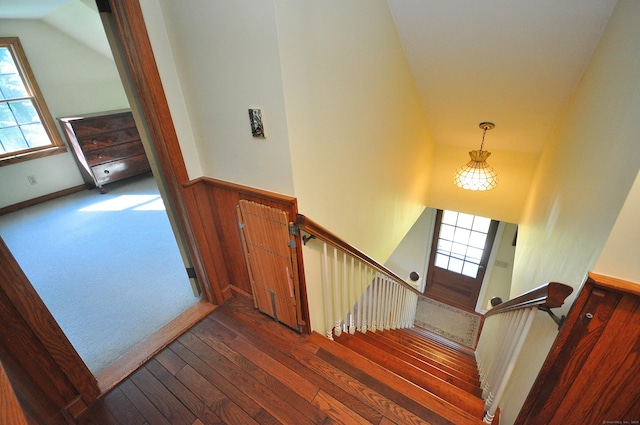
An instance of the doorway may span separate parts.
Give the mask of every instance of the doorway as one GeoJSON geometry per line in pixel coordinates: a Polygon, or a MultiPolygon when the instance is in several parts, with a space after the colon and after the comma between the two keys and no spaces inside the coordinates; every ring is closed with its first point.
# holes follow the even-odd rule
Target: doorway
{"type": "MultiPolygon", "coordinates": [[[[97,269],[106,264],[111,264],[114,269],[118,267],[115,263],[104,256],[99,256],[95,255],[95,250],[91,249],[87,249],[75,257],[77,262],[89,262],[96,261],[96,275],[98,274],[97,269]]],[[[89,320],[89,314],[93,313],[92,309],[107,303],[106,297],[102,297],[94,301],[95,307],[84,307],[89,309],[86,313],[77,313],[71,320],[76,323],[88,322],[87,325],[98,324],[102,324],[100,320],[89,320]]],[[[135,232],[131,233],[127,236],[121,237],[123,244],[121,248],[113,250],[126,251],[127,249],[125,246],[127,241],[133,241],[140,238],[140,233],[153,233],[154,225],[149,222],[137,227],[135,232]]],[[[181,273],[180,279],[181,279],[186,291],[191,291],[190,281],[183,261],[188,261],[187,264],[191,261],[184,258],[184,252],[177,253],[177,261],[173,261],[174,255],[171,261],[178,266],[181,273]],[[182,261],[179,257],[182,256],[182,261]]],[[[111,291],[119,297],[119,301],[113,303],[111,316],[115,316],[120,315],[122,303],[126,302],[135,297],[127,295],[124,288],[120,291],[111,291]]],[[[143,278],[153,279],[152,274],[155,268],[145,261],[139,260],[137,267],[128,267],[139,275],[142,271],[143,278]]],[[[89,344],[94,346],[89,348],[94,351],[104,351],[100,347],[100,343],[105,342],[110,345],[112,340],[105,341],[103,337],[107,333],[103,331],[99,332],[90,339],[89,344]]],[[[49,258],[55,261],[60,260],[60,254],[65,252],[64,246],[53,246],[46,250],[42,258],[49,258]]],[[[140,321],[131,319],[129,322],[118,326],[107,334],[110,337],[116,337],[125,330],[127,331],[140,321]]],[[[114,279],[112,288],[116,288],[116,284],[126,286],[133,288],[138,287],[137,283],[141,279],[130,277],[125,279],[122,278],[114,279]]],[[[125,181],[119,186],[109,187],[109,194],[127,197],[130,195],[125,187],[125,181]]],[[[148,182],[147,192],[144,196],[151,196],[160,198],[158,186],[152,177],[148,182]]],[[[165,222],[162,224],[164,233],[168,233],[173,240],[175,252],[179,252],[176,246],[176,236],[172,235],[171,226],[166,220],[166,212],[159,211],[165,215],[165,222]]],[[[106,214],[106,211],[94,210],[92,211],[85,210],[84,217],[94,216],[93,217],[106,214]]],[[[102,359],[99,363],[89,365],[94,374],[101,369],[105,364],[102,359]]],[[[98,202],[103,202],[108,200],[100,197],[101,196],[94,191],[85,193],[93,197],[98,202]]],[[[73,112],[88,112],[80,108],[80,104],[84,105],[87,103],[95,107],[94,103],[88,102],[85,103],[78,101],[73,112]]],[[[67,312],[69,312],[74,308],[79,306],[77,302],[73,301],[67,300],[67,312]]],[[[51,274],[51,270],[42,264],[39,271],[45,274],[51,274]]],[[[76,228],[80,228],[81,221],[75,220],[65,220],[70,223],[74,223],[76,228]]],[[[103,243],[99,240],[93,240],[94,248],[102,247],[103,243]]],[[[83,279],[68,279],[73,281],[77,285],[84,285],[83,279]]],[[[69,92],[64,95],[68,98],[74,98],[76,92],[69,92]]],[[[147,251],[153,252],[156,247],[152,244],[148,246],[147,251]]],[[[162,178],[162,173],[154,169],[154,174],[162,178]]],[[[147,316],[152,317],[156,315],[154,311],[148,312],[147,316]]],[[[193,304],[199,299],[192,294],[193,304]]],[[[95,14],[100,26],[98,14],[96,10],[95,14]]],[[[44,235],[47,230],[47,228],[39,233],[44,235]]],[[[8,243],[10,249],[14,251],[12,244],[8,243]]],[[[54,292],[61,292],[58,288],[54,288],[54,292]]],[[[103,109],[112,109],[112,106],[107,106],[103,109]]],[[[143,302],[149,302],[148,296],[143,302]]],[[[82,10],[83,5],[79,4],[80,9],[82,10]]],[[[20,257],[15,252],[13,252],[16,257],[20,257]]],[[[73,273],[70,267],[67,271],[73,273]]],[[[114,347],[109,346],[109,351],[114,347]]],[[[100,30],[104,32],[104,30],[101,26],[100,30]]],[[[71,236],[71,232],[69,234],[64,236],[71,236]]],[[[94,98],[99,98],[99,96],[94,96],[94,98]]],[[[159,203],[163,203],[161,198],[159,203]]],[[[33,282],[37,289],[37,284],[33,282]]],[[[158,307],[158,309],[163,309],[163,307],[158,307]]],[[[62,328],[65,332],[68,330],[62,328]]],[[[91,2],[83,2],[88,4],[91,2]]],[[[77,92],[81,92],[79,88],[77,92]]],[[[146,206],[150,206],[149,202],[146,206]]],[[[76,242],[80,242],[76,238],[76,242]]],[[[107,273],[99,273],[103,275],[107,273]]],[[[64,37],[60,36],[61,40],[64,37]]],[[[22,262],[19,262],[22,267],[22,262]]],[[[88,72],[85,74],[92,74],[88,72]]]]}
{"type": "Polygon", "coordinates": [[[447,210],[437,210],[424,294],[455,306],[473,310],[475,309],[498,226],[498,221],[483,217],[447,210]]]}

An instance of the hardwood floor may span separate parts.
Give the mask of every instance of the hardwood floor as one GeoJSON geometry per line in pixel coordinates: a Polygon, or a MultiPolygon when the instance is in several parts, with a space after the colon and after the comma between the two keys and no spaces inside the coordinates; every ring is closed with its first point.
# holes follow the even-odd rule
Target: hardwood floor
{"type": "Polygon", "coordinates": [[[478,424],[482,422],[459,414],[455,420],[446,419],[436,412],[444,405],[434,397],[437,408],[430,410],[427,396],[418,402],[406,395],[409,391],[402,388],[398,382],[380,380],[346,361],[324,344],[338,345],[316,334],[310,337],[298,334],[256,311],[245,298],[233,298],[217,308],[203,320],[158,354],[94,404],[78,418],[78,424],[112,424],[116,425],[173,424],[333,424],[339,423],[356,424],[478,424]]]}

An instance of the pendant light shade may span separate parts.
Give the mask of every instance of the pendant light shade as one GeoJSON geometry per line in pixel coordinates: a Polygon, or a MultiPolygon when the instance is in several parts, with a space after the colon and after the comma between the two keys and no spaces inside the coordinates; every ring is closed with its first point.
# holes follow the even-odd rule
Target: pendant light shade
{"type": "Polygon", "coordinates": [[[496,187],[498,182],[497,177],[497,173],[486,161],[491,153],[483,150],[484,142],[486,131],[495,128],[494,123],[484,122],[478,126],[483,129],[482,143],[479,150],[470,151],[469,155],[471,159],[468,163],[457,170],[454,177],[454,183],[459,187],[466,190],[483,191],[490,190],[496,187]]]}

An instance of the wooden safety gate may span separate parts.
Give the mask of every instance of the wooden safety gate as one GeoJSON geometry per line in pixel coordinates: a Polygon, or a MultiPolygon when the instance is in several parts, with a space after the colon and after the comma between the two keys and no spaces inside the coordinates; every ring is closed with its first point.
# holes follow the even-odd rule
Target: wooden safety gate
{"type": "Polygon", "coordinates": [[[287,212],[251,201],[240,200],[237,210],[246,263],[249,273],[255,307],[276,320],[298,331],[302,329],[299,293],[299,282],[296,251],[296,237],[290,233],[293,223],[289,222],[287,212]]]}

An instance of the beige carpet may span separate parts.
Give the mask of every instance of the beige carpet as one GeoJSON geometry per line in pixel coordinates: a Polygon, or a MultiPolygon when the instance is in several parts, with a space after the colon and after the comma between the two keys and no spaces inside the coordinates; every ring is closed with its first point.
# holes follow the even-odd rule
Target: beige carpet
{"type": "Polygon", "coordinates": [[[415,321],[415,325],[428,330],[443,337],[474,349],[480,324],[481,317],[471,313],[425,297],[419,296],[418,301],[415,321]]]}

